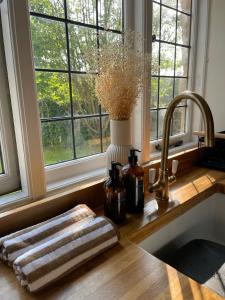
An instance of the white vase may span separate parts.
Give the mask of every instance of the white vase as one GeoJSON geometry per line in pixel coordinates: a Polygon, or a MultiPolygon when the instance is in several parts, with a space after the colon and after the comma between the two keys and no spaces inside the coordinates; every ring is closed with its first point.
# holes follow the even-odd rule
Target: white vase
{"type": "Polygon", "coordinates": [[[111,143],[107,149],[106,151],[107,157],[107,168],[110,169],[111,167],[111,161],[119,162],[119,163],[123,164],[127,164],[128,162],[128,156],[131,148],[132,149],[133,148],[131,144],[131,133],[130,120],[116,121],[118,120],[110,120],[110,125],[111,143]]]}

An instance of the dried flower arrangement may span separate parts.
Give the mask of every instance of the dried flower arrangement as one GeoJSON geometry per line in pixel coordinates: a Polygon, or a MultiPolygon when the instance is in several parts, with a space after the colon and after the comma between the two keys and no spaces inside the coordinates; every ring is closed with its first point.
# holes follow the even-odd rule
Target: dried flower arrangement
{"type": "Polygon", "coordinates": [[[123,34],[123,39],[109,42],[99,49],[97,60],[97,64],[96,69],[98,70],[98,74],[96,78],[95,91],[98,98],[101,104],[109,114],[111,120],[128,120],[130,117],[139,95],[142,90],[145,81],[143,77],[148,73],[147,69],[150,64],[149,55],[143,53],[143,51],[136,49],[144,42],[139,33],[128,31],[123,34]]]}

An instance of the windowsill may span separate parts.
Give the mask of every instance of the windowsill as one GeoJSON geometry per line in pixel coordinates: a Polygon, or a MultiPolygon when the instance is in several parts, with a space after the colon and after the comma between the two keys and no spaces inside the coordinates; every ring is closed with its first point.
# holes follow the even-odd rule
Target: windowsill
{"type": "Polygon", "coordinates": [[[107,175],[107,170],[104,168],[99,168],[94,171],[83,173],[82,175],[78,175],[67,179],[48,184],[47,189],[47,196],[52,195],[63,190],[64,191],[70,189],[73,185],[73,188],[78,186],[82,184],[91,184],[96,181],[105,179],[107,175]]]}
{"type": "MultiPolygon", "coordinates": [[[[169,150],[169,157],[179,153],[185,152],[187,150],[191,150],[197,147],[197,143],[194,141],[190,141],[192,142],[184,143],[183,145],[170,149],[169,150]]],[[[161,155],[161,151],[156,151],[151,153],[150,162],[157,160],[160,161],[161,155]]]]}
{"type": "MultiPolygon", "coordinates": [[[[49,197],[53,199],[58,197],[61,193],[69,194],[89,187],[94,186],[102,182],[103,183],[107,176],[107,172],[105,168],[100,168],[93,171],[84,173],[84,174],[72,177],[72,178],[55,182],[50,184],[48,184],[46,198],[49,197]]],[[[41,200],[33,200],[27,196],[28,195],[21,191],[0,197],[0,213],[9,211],[13,209],[31,204],[36,202],[43,201],[41,200]]],[[[196,142],[191,142],[183,145],[174,149],[170,149],[169,154],[170,157],[174,155],[181,154],[196,148],[196,142]]],[[[158,151],[151,154],[151,158],[150,163],[144,164],[142,165],[146,167],[160,161],[161,152],[158,151]]]]}

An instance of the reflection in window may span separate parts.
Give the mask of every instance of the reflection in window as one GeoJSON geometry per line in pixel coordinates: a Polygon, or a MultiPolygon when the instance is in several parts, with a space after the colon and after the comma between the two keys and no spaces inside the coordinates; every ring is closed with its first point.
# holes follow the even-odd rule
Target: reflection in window
{"type": "MultiPolygon", "coordinates": [[[[169,103],[175,96],[187,89],[188,81],[188,72],[190,49],[191,15],[191,10],[192,0],[159,0],[157,1],[153,1],[153,21],[152,34],[156,36],[156,41],[153,42],[152,47],[152,68],[151,97],[150,109],[151,119],[151,140],[156,140],[162,137],[162,126],[165,113],[169,103]]],[[[186,101],[183,101],[175,111],[173,116],[172,127],[172,135],[180,134],[185,132],[186,126],[185,122],[186,118],[186,110],[187,108],[186,101]]]]}
{"type": "Polygon", "coordinates": [[[48,165],[96,154],[105,151],[110,141],[109,122],[108,114],[101,108],[95,95],[95,74],[87,74],[88,63],[85,59],[85,52],[95,51],[109,41],[121,39],[122,27],[122,14],[123,0],[40,0],[29,0],[31,20],[32,39],[38,99],[42,129],[42,136],[45,164],[48,165]]]}

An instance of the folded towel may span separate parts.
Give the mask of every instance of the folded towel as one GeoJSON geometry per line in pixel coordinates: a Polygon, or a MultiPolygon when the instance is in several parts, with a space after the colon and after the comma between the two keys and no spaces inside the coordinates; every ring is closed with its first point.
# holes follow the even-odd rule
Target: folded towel
{"type": "Polygon", "coordinates": [[[89,217],[78,222],[72,225],[62,234],[26,252],[15,260],[13,266],[17,277],[22,286],[26,287],[31,293],[41,289],[65,275],[69,273],[95,256],[116,244],[118,241],[118,233],[113,224],[106,217],[98,217],[94,219],[89,217]]]}
{"type": "Polygon", "coordinates": [[[24,253],[37,246],[44,243],[49,240],[63,233],[67,228],[69,226],[87,217],[95,217],[95,213],[87,206],[83,204],[81,204],[66,212],[62,214],[50,219],[46,221],[24,229],[6,236],[0,239],[0,258],[5,261],[11,266],[15,259],[24,253]]]}

